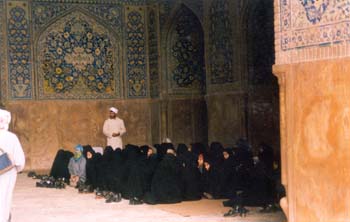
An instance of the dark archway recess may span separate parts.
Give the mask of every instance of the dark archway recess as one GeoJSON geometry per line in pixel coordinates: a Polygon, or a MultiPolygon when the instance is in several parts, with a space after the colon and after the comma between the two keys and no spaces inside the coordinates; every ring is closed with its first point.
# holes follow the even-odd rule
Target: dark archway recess
{"type": "Polygon", "coordinates": [[[275,60],[274,45],[274,23],[273,0],[261,0],[250,3],[247,19],[247,46],[248,51],[247,55],[248,59],[248,85],[247,114],[248,136],[253,146],[257,146],[262,142],[269,144],[274,148],[276,157],[279,157],[280,144],[279,117],[279,104],[278,83],[276,78],[272,72],[272,66],[275,60]]]}
{"type": "Polygon", "coordinates": [[[191,10],[182,4],[175,14],[167,39],[168,39],[167,51],[168,57],[167,56],[168,68],[168,77],[171,83],[170,88],[180,94],[187,93],[191,94],[196,93],[205,94],[206,77],[204,66],[205,66],[204,55],[204,34],[202,26],[199,20],[191,10]]]}
{"type": "Polygon", "coordinates": [[[165,81],[163,85],[167,88],[167,93],[165,97],[168,99],[166,115],[167,117],[167,134],[175,143],[179,142],[186,143],[201,142],[206,144],[208,141],[208,120],[207,107],[204,95],[206,94],[206,80],[204,50],[204,31],[201,23],[193,11],[183,4],[180,4],[178,8],[174,10],[174,14],[169,24],[169,28],[166,37],[166,72],[164,78],[165,81]]]}

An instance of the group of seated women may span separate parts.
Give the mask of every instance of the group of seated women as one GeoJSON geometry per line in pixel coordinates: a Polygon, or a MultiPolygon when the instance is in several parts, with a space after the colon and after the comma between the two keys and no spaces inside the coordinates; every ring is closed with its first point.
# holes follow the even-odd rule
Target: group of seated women
{"type": "Polygon", "coordinates": [[[274,167],[274,157],[272,148],[262,143],[254,153],[245,139],[239,139],[233,147],[224,147],[218,142],[214,142],[208,147],[200,143],[195,143],[190,145],[180,144],[175,148],[172,143],[138,146],[130,144],[126,145],[124,149],[113,149],[107,146],[102,154],[98,153],[89,145],[76,147],[74,155],[68,151],[60,150],[57,154],[50,173],[55,178],[64,177],[82,193],[95,193],[95,198],[105,198],[107,203],[120,201],[127,198],[130,204],[139,204],[178,203],[182,201],[198,200],[202,198],[215,199],[227,199],[223,205],[233,208],[224,216],[230,216],[242,212],[243,206],[261,206],[265,208],[277,202],[275,188],[279,178],[279,174],[274,167]]]}

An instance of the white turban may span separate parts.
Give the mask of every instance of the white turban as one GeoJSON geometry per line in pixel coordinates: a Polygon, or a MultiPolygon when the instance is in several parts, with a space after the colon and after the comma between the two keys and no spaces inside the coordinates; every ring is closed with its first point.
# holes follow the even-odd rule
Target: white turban
{"type": "Polygon", "coordinates": [[[11,121],[11,113],[5,110],[1,109],[0,110],[0,130],[8,130],[10,121],[11,121]]]}
{"type": "Polygon", "coordinates": [[[116,114],[118,113],[118,109],[114,107],[110,107],[112,108],[108,109],[116,114]]]}

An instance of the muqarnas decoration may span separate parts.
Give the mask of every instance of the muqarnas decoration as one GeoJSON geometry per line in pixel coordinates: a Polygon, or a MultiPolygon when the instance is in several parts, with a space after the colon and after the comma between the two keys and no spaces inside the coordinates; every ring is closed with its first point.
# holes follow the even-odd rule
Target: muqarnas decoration
{"type": "Polygon", "coordinates": [[[195,15],[187,7],[183,6],[178,13],[177,20],[174,31],[176,36],[171,47],[171,54],[176,64],[172,72],[172,80],[175,84],[175,88],[184,88],[197,90],[204,91],[205,87],[205,73],[203,68],[204,66],[204,49],[203,32],[201,28],[201,24],[195,15]]]}
{"type": "Polygon", "coordinates": [[[210,10],[209,39],[209,55],[208,57],[210,66],[211,82],[213,84],[219,84],[232,83],[235,79],[233,75],[233,62],[232,25],[230,20],[229,7],[229,2],[226,0],[214,0],[211,5],[210,10]]]}
{"type": "Polygon", "coordinates": [[[58,98],[112,98],[116,95],[115,88],[115,70],[113,65],[114,61],[112,40],[106,29],[104,29],[93,20],[91,20],[81,13],[74,13],[60,20],[51,28],[47,29],[46,34],[41,36],[38,45],[40,48],[40,59],[41,65],[39,69],[42,78],[39,83],[43,83],[42,90],[43,97],[52,96],[58,98]]]}

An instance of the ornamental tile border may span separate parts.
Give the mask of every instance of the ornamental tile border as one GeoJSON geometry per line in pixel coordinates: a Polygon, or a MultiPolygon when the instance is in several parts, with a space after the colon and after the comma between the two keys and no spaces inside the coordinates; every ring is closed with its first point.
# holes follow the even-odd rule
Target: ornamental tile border
{"type": "Polygon", "coordinates": [[[29,9],[27,1],[12,1],[7,3],[7,21],[8,39],[7,43],[8,59],[8,79],[10,94],[11,99],[32,99],[32,77],[31,54],[31,48],[30,27],[29,20],[30,22],[29,13],[29,9]]]}
{"type": "Polygon", "coordinates": [[[321,0],[317,1],[311,0],[280,0],[280,32],[281,50],[285,51],[289,50],[315,46],[322,46],[334,43],[336,44],[343,43],[350,40],[350,1],[346,0],[339,0],[335,1],[331,0],[321,0]]]}
{"type": "Polygon", "coordinates": [[[125,33],[126,67],[126,82],[127,98],[139,98],[146,97],[148,93],[147,90],[147,86],[146,59],[146,42],[145,7],[131,6],[125,6],[125,33]]]}

